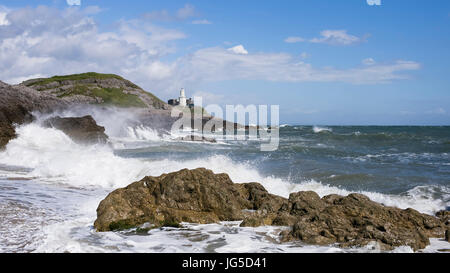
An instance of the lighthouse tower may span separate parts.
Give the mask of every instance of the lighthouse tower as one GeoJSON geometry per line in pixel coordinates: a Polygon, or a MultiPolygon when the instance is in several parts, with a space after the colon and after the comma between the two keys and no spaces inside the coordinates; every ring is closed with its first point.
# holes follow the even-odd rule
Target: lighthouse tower
{"type": "Polygon", "coordinates": [[[180,91],[179,104],[180,106],[185,107],[187,105],[186,101],[185,90],[183,87],[180,91]]]}

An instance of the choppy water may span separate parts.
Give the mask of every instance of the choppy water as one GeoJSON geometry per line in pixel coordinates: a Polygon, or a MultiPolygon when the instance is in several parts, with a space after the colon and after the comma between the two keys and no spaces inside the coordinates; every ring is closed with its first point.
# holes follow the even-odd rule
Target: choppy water
{"type": "MultiPolygon", "coordinates": [[[[227,172],[234,182],[260,182],[272,193],[287,197],[291,192],[303,190],[314,190],[321,196],[332,193],[345,194],[352,192],[360,192],[381,203],[402,208],[411,207],[428,214],[450,207],[450,127],[337,127],[281,126],[279,149],[273,152],[261,152],[258,141],[224,141],[214,144],[175,141],[173,136],[160,136],[153,129],[142,126],[124,128],[118,131],[103,123],[113,141],[113,146],[82,146],[74,143],[60,131],[41,127],[35,123],[17,128],[19,136],[8,144],[6,151],[0,153],[0,252],[255,252],[309,252],[378,251],[376,245],[358,249],[340,249],[333,246],[324,247],[310,246],[300,243],[281,244],[277,240],[278,227],[240,228],[238,222],[204,225],[187,224],[183,229],[162,229],[152,230],[147,234],[138,234],[134,231],[97,233],[92,228],[98,203],[113,189],[124,186],[147,175],[157,175],[186,168],[206,167],[217,173],[227,172]]],[[[431,246],[423,251],[436,251],[443,248],[450,248],[450,244],[434,238],[431,246]]],[[[395,250],[403,252],[412,251],[407,246],[395,250]]]]}

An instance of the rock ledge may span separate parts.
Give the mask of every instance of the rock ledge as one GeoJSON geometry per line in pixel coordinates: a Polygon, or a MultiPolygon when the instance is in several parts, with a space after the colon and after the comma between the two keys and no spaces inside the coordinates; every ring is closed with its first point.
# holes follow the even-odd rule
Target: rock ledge
{"type": "Polygon", "coordinates": [[[409,246],[416,250],[427,247],[430,237],[444,237],[446,226],[442,218],[424,214],[409,208],[404,210],[386,206],[372,201],[362,194],[351,194],[347,196],[329,195],[322,198],[312,191],[292,193],[288,199],[268,193],[263,186],[257,183],[234,184],[227,174],[215,174],[209,170],[201,168],[192,170],[185,169],[156,177],[148,176],[124,188],[118,189],[109,194],[97,207],[97,218],[93,226],[99,231],[109,231],[136,227],[149,222],[153,227],[170,226],[179,227],[181,222],[188,222],[205,224],[226,221],[242,220],[241,226],[255,226],[265,225],[290,226],[291,230],[280,233],[282,241],[302,240],[306,243],[323,245],[336,244],[342,247],[363,246],[373,241],[379,243],[383,249],[392,249],[399,246],[409,246]]]}

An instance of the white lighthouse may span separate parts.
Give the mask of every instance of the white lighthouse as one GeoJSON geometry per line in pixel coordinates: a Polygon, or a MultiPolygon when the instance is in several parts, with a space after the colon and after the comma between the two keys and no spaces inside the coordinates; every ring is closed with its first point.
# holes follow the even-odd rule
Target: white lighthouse
{"type": "Polygon", "coordinates": [[[185,107],[187,105],[186,101],[185,90],[183,87],[180,91],[179,104],[180,106],[185,107]]]}

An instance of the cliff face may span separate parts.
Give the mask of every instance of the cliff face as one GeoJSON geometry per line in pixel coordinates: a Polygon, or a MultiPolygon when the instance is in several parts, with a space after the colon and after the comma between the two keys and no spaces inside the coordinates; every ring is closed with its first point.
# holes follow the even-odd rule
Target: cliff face
{"type": "Polygon", "coordinates": [[[68,106],[67,102],[49,95],[37,92],[36,90],[21,85],[17,86],[12,86],[2,82],[0,82],[0,149],[2,149],[10,140],[16,136],[14,125],[30,122],[33,120],[32,112],[37,111],[44,112],[51,112],[55,110],[62,109],[68,106]]]}
{"type": "Polygon", "coordinates": [[[56,76],[49,78],[32,79],[24,82],[21,85],[32,88],[44,94],[50,95],[71,103],[94,104],[99,104],[108,106],[146,108],[157,109],[169,109],[169,106],[154,95],[145,91],[135,84],[119,76],[112,74],[103,74],[91,72],[87,73],[62,76],[56,76]]]}

